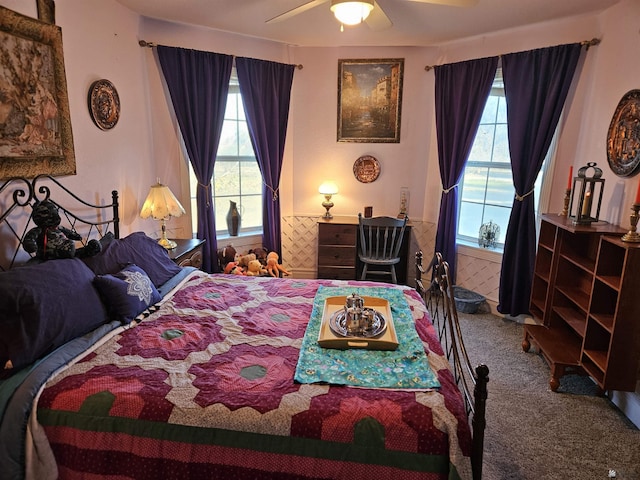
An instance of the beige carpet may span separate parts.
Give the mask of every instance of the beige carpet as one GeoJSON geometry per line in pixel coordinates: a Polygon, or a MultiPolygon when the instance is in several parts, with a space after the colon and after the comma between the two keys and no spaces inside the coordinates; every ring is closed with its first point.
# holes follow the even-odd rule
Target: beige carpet
{"type": "Polygon", "coordinates": [[[523,325],[489,314],[462,314],[460,319],[472,363],[486,363],[490,370],[483,478],[487,480],[522,479],[547,479],[596,480],[609,478],[609,469],[614,469],[619,480],[640,480],[640,431],[605,397],[596,395],[596,385],[587,376],[565,375],[557,392],[552,392],[548,385],[550,371],[544,359],[532,350],[526,354],[521,347],[523,325]]]}

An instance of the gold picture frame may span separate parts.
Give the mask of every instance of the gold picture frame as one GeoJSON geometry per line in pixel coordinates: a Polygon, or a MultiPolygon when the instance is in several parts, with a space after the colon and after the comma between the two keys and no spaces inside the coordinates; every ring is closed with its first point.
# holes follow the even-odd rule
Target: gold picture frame
{"type": "Polygon", "coordinates": [[[337,142],[382,143],[400,143],[400,134],[404,59],[338,59],[338,113],[337,142]]]}
{"type": "Polygon", "coordinates": [[[61,30],[58,26],[26,16],[0,6],[0,77],[4,80],[2,94],[0,98],[0,179],[19,177],[32,178],[41,174],[56,176],[76,174],[76,167],[64,62],[61,30]]]}

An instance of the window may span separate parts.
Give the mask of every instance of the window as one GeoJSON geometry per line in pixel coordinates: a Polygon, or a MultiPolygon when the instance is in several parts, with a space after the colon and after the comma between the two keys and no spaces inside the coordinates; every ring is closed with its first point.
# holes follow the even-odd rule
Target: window
{"type": "MultiPolygon", "coordinates": [[[[498,69],[482,115],[478,131],[460,182],[461,192],[459,199],[459,210],[457,236],[459,242],[477,245],[480,228],[485,223],[492,222],[500,227],[497,247],[502,250],[515,193],[513,183],[509,151],[507,127],[507,114],[502,71],[498,69]]],[[[542,178],[546,163],[546,159],[535,184],[535,208],[537,209],[541,188],[542,178]]]]}
{"type": "MultiPolygon", "coordinates": [[[[251,142],[236,73],[234,67],[231,78],[222,132],[214,169],[212,193],[214,205],[217,236],[228,235],[226,217],[231,201],[237,202],[241,216],[241,227],[240,234],[262,234],[262,178],[251,142]]],[[[192,227],[195,235],[197,228],[197,218],[196,195],[197,179],[189,163],[192,215],[192,227]]]]}

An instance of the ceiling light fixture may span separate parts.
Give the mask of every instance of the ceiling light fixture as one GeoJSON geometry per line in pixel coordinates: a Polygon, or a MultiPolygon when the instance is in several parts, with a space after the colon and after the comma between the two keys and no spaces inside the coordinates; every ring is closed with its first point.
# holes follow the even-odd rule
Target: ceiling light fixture
{"type": "Polygon", "coordinates": [[[374,7],[374,0],[362,0],[358,1],[344,0],[332,0],[331,5],[331,10],[338,21],[345,25],[356,25],[362,22],[367,18],[374,7]]]}

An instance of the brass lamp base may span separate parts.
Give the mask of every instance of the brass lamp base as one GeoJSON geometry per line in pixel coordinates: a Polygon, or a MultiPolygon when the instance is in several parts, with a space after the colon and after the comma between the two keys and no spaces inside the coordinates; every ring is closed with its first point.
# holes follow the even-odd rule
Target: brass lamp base
{"type": "Polygon", "coordinates": [[[159,238],[158,243],[166,249],[169,250],[173,249],[177,247],[177,243],[173,241],[168,239],[166,235],[166,227],[165,218],[161,219],[161,227],[162,235],[160,239],[159,238]]]}
{"type": "Polygon", "coordinates": [[[177,247],[177,243],[173,241],[166,238],[162,238],[158,240],[158,243],[166,249],[169,250],[173,249],[177,247]]]}
{"type": "Polygon", "coordinates": [[[330,210],[334,205],[334,204],[331,200],[331,195],[327,194],[325,196],[325,201],[322,202],[322,206],[326,209],[326,213],[324,214],[323,218],[328,219],[332,219],[333,217],[331,213],[330,214],[330,210]]]}

